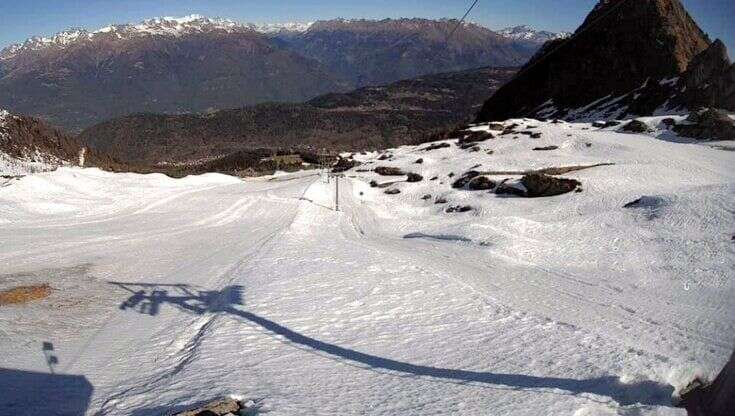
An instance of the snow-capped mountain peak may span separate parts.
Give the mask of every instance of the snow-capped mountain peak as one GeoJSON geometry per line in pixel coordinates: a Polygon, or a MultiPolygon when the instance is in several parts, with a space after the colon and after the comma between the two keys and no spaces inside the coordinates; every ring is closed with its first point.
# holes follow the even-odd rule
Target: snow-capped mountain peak
{"type": "Polygon", "coordinates": [[[536,30],[527,25],[520,25],[518,26],[510,27],[499,30],[498,33],[503,36],[512,40],[525,41],[540,43],[555,39],[568,37],[570,34],[566,32],[555,33],[553,32],[536,30]]]}
{"type": "Polygon", "coordinates": [[[249,24],[252,29],[265,34],[274,34],[287,32],[290,33],[302,33],[308,31],[315,22],[286,22],[284,23],[271,23],[249,24]]]}
{"type": "Polygon", "coordinates": [[[121,39],[142,36],[180,36],[193,33],[253,31],[266,34],[277,34],[287,32],[299,33],[304,32],[310,28],[313,22],[264,23],[258,24],[237,22],[229,19],[217,18],[211,18],[196,14],[182,17],[158,17],[145,20],[137,24],[114,24],[92,31],[74,28],[63,31],[49,37],[41,36],[34,36],[22,43],[11,45],[0,52],[0,60],[11,58],[24,51],[38,50],[50,47],[64,48],[75,43],[94,39],[101,36],[114,36],[121,39]]]}

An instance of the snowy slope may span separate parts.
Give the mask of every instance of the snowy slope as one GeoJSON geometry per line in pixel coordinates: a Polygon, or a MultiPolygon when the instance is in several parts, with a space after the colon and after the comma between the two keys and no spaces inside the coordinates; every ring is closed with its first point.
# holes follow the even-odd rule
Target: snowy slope
{"type": "MultiPolygon", "coordinates": [[[[723,365],[735,342],[734,231],[735,152],[678,140],[596,129],[590,125],[514,120],[542,134],[541,138],[502,136],[480,143],[481,152],[470,152],[455,145],[426,152],[427,145],[391,149],[392,160],[377,160],[377,153],[357,157],[366,163],[340,182],[342,212],[332,211],[334,185],[310,172],[244,181],[216,174],[174,180],[158,175],[116,174],[72,168],[26,177],[0,190],[1,289],[16,285],[49,282],[55,290],[46,302],[0,308],[0,367],[48,372],[41,349],[42,342],[53,342],[58,362],[56,373],[86,376],[94,391],[74,396],[93,415],[158,415],[184,405],[231,393],[256,400],[269,415],[445,414],[542,415],[684,415],[669,405],[670,393],[695,373],[709,375],[723,365]],[[503,171],[600,163],[616,163],[562,175],[582,181],[583,192],[533,200],[450,188],[451,181],[468,169],[503,171]],[[390,180],[365,169],[390,165],[423,175],[424,181],[371,189],[369,182],[390,180]],[[472,205],[473,212],[445,213],[454,204],[472,205]],[[622,205],[647,195],[643,206],[625,209],[622,205]],[[547,144],[560,147],[552,151],[530,150],[547,144]],[[391,187],[402,190],[397,196],[384,194],[391,187]],[[447,198],[447,204],[434,204],[435,197],[447,198]]],[[[33,410],[73,408],[69,397],[28,402],[33,410]]],[[[11,405],[7,396],[0,398],[0,414],[11,405]]]]}

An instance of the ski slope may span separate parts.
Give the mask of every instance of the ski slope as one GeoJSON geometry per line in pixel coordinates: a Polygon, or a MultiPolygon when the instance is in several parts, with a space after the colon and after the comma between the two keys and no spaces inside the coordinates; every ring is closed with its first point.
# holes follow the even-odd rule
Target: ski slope
{"type": "Polygon", "coordinates": [[[378,153],[358,156],[365,164],[340,181],[341,212],[333,211],[334,185],[313,172],[247,180],[212,174],[175,180],[159,175],[116,174],[74,167],[25,177],[0,189],[0,289],[49,282],[54,290],[48,300],[0,308],[0,368],[82,376],[92,389],[65,387],[65,393],[39,397],[33,386],[18,384],[0,400],[0,414],[74,414],[81,408],[88,415],[158,415],[229,394],[256,402],[250,414],[307,415],[684,415],[670,405],[671,394],[697,374],[709,377],[723,365],[735,344],[734,246],[735,152],[715,148],[728,143],[690,143],[658,131],[659,138],[592,128],[588,125],[515,120],[542,133],[541,139],[502,137],[479,143],[483,151],[469,152],[455,146],[425,152],[426,145],[391,149],[392,159],[377,161],[378,153]],[[497,171],[602,163],[615,163],[561,175],[582,181],[583,192],[533,200],[450,188],[453,179],[476,165],[497,171]],[[423,182],[391,184],[402,192],[391,196],[367,183],[403,179],[377,176],[370,168],[390,165],[423,175],[423,182]],[[47,364],[42,344],[51,342],[58,364],[47,364]],[[469,204],[475,209],[465,213],[445,213],[451,204],[469,204]],[[643,207],[624,209],[623,205],[646,195],[643,207]],[[534,147],[554,144],[557,151],[532,151],[534,147]],[[448,199],[447,205],[433,203],[438,196],[448,199]]]}

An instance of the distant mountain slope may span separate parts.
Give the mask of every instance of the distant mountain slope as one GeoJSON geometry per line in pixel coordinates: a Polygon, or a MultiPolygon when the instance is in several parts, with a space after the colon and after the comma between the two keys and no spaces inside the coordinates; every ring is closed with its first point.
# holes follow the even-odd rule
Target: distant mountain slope
{"type": "Polygon", "coordinates": [[[285,40],[291,49],[322,63],[334,73],[358,86],[383,84],[427,74],[464,70],[485,66],[515,66],[523,64],[536,49],[530,50],[523,44],[475,24],[461,24],[450,39],[449,34],[458,25],[456,20],[398,19],[369,20],[344,20],[317,21],[308,30],[285,40]]]}
{"type": "MultiPolygon", "coordinates": [[[[646,85],[677,77],[683,72],[694,57],[708,48],[710,41],[690,16],[678,0],[601,0],[571,37],[549,41],[520,72],[516,78],[501,89],[486,103],[478,116],[479,121],[496,120],[521,116],[574,117],[595,112],[604,102],[616,99],[646,85]]],[[[656,109],[648,102],[646,112],[651,112],[656,109]]],[[[631,102],[627,108],[614,107],[619,110],[634,109],[631,102]]],[[[665,98],[658,104],[664,104],[665,98]]]]}
{"type": "Polygon", "coordinates": [[[264,104],[233,110],[224,110],[209,114],[181,115],[139,114],[107,121],[84,130],[79,138],[94,148],[127,161],[154,163],[192,161],[256,148],[347,149],[382,148],[415,141],[434,131],[447,128],[472,117],[484,100],[515,73],[515,69],[484,68],[477,70],[427,76],[382,87],[367,87],[345,94],[326,94],[303,104],[264,104]]]}
{"type": "Polygon", "coordinates": [[[74,28],[47,38],[37,37],[5,49],[0,54],[0,106],[19,113],[34,115],[74,132],[104,120],[138,112],[181,114],[232,108],[266,102],[300,102],[328,92],[344,92],[363,85],[379,85],[423,75],[491,66],[520,65],[530,58],[538,46],[507,38],[480,26],[469,24],[462,25],[447,43],[447,35],[456,22],[449,20],[404,19],[375,21],[339,20],[298,24],[241,24],[229,20],[190,16],[185,18],[156,18],[137,24],[114,25],[90,32],[74,28]]]}
{"type": "Polygon", "coordinates": [[[77,140],[50,127],[38,119],[26,116],[12,114],[5,110],[0,109],[0,175],[16,175],[54,169],[59,166],[84,164],[88,166],[96,166],[110,169],[121,166],[111,158],[97,152],[86,149],[82,150],[82,146],[77,140]]]}
{"type": "Polygon", "coordinates": [[[205,111],[209,109],[230,108],[266,101],[301,100],[311,98],[324,92],[345,90],[347,85],[328,72],[317,62],[286,49],[262,34],[246,27],[217,24],[204,20],[176,27],[172,21],[152,22],[143,25],[110,27],[91,34],[82,32],[66,33],[51,41],[40,39],[19,49],[6,52],[0,62],[0,104],[17,112],[39,115],[58,125],[75,130],[102,120],[135,112],[150,111],[173,113],[205,111]]]}

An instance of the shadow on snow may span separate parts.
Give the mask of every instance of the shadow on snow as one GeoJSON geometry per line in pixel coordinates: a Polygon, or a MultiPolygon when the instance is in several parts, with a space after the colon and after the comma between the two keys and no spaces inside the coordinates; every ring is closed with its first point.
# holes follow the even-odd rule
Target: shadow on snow
{"type": "Polygon", "coordinates": [[[475,382],[509,387],[516,390],[535,389],[559,389],[575,394],[588,393],[608,397],[623,406],[629,405],[670,406],[673,387],[652,381],[645,381],[628,384],[622,383],[616,376],[607,376],[581,380],[575,379],[461,370],[414,364],[368,354],[318,340],[294,331],[277,323],[253,313],[236,308],[237,304],[242,306],[243,290],[242,286],[229,286],[220,291],[202,291],[194,289],[187,285],[169,285],[109,282],[131,292],[131,296],[119,306],[123,310],[131,309],[141,313],[152,315],[158,314],[162,305],[166,304],[194,314],[223,313],[238,317],[257,325],[297,346],[310,348],[316,351],[328,354],[341,361],[368,366],[369,368],[386,370],[410,376],[421,376],[462,383],[475,382]]]}

